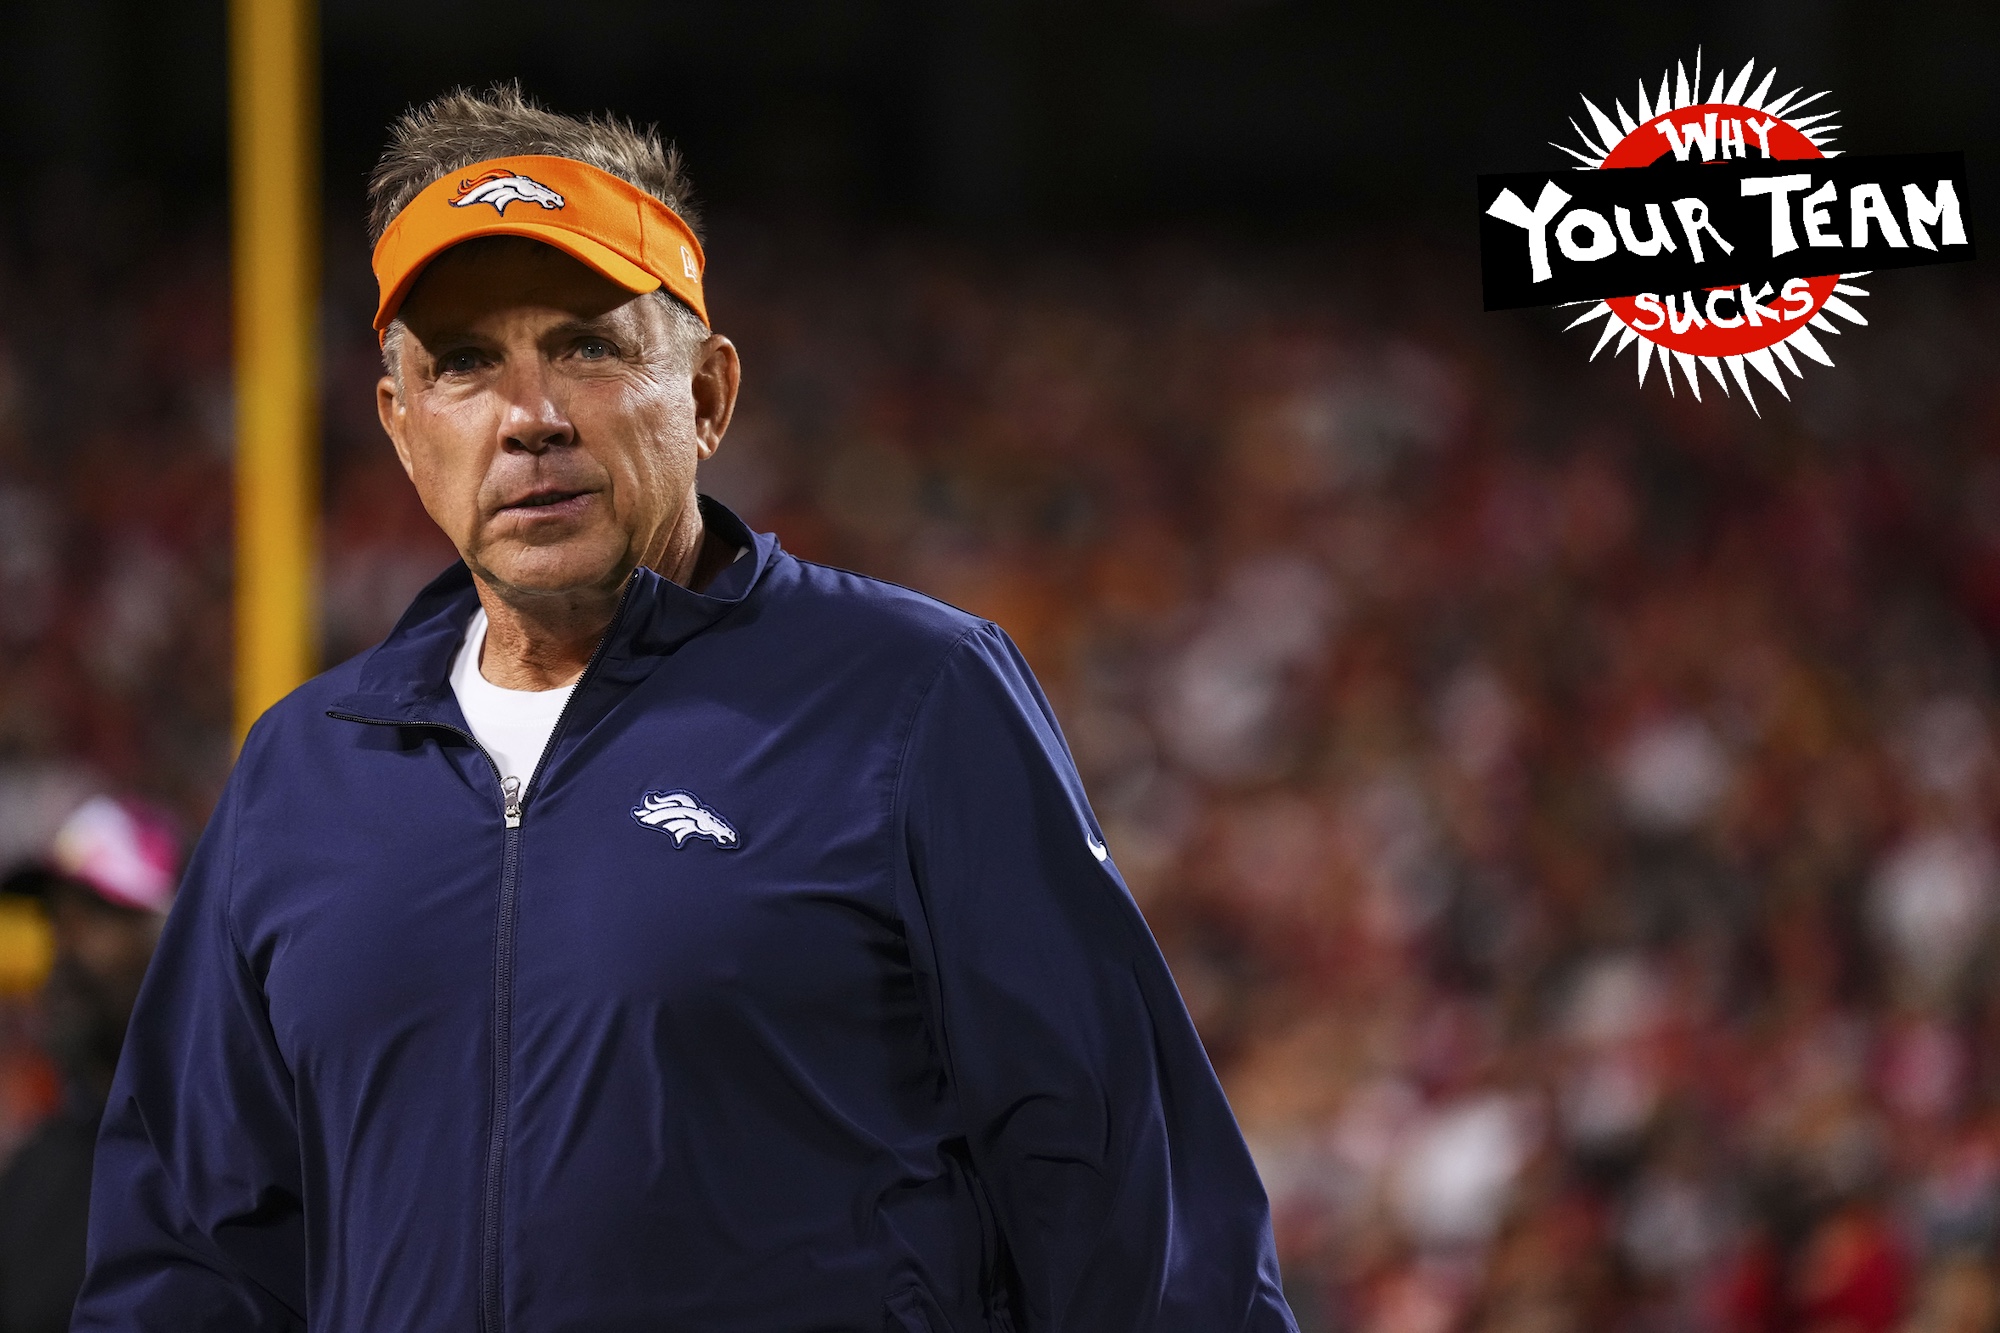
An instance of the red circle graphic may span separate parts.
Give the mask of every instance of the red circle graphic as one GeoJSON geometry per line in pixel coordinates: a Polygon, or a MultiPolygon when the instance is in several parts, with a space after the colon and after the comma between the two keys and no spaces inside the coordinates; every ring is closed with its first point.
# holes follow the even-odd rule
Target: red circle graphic
{"type": "MultiPolygon", "coordinates": [[[[1758,284],[1752,294],[1762,312],[1754,327],[1743,308],[1742,293],[1734,287],[1693,293],[1659,294],[1656,308],[1643,307],[1638,296],[1610,298],[1605,301],[1615,316],[1638,335],[1663,348],[1702,357],[1721,357],[1757,351],[1775,345],[1817,315],[1839,280],[1838,273],[1811,278],[1787,301],[1779,284],[1758,284]],[[1809,297],[1810,305],[1802,309],[1799,303],[1809,297]]],[[[1668,110],[1643,123],[1612,146],[1599,169],[1644,168],[1671,152],[1668,138],[1655,127],[1665,123],[1701,122],[1712,112],[1722,121],[1757,117],[1761,113],[1740,105],[1712,102],[1668,110]]],[[[1800,131],[1780,118],[1766,131],[1771,159],[1820,159],[1826,155],[1800,131]]]]}

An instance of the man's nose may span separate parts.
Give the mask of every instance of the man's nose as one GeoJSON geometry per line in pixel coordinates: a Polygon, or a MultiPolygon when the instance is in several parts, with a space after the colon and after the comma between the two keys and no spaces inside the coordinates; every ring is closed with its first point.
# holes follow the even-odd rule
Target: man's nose
{"type": "Polygon", "coordinates": [[[511,358],[499,386],[506,405],[499,425],[504,449],[537,453],[574,442],[574,428],[554,393],[547,368],[540,357],[511,358]]]}

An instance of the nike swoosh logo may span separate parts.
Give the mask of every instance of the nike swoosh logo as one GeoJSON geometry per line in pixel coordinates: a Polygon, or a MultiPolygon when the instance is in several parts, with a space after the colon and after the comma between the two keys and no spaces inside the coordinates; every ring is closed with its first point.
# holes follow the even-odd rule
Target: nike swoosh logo
{"type": "Polygon", "coordinates": [[[1086,843],[1091,853],[1100,863],[1108,860],[1108,847],[1093,835],[1086,833],[1086,843]]]}

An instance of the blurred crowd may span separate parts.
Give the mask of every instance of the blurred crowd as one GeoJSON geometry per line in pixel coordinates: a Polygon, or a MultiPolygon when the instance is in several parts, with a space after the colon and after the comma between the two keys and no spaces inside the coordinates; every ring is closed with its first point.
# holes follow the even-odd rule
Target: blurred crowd
{"type": "MultiPolygon", "coordinates": [[[[997,620],[1021,644],[1054,701],[1113,853],[1167,953],[1271,1190],[1288,1288],[1306,1333],[1888,1333],[1983,1333],[2000,1325],[2000,748],[1993,644],[2000,633],[2000,400],[1979,297],[1962,275],[1893,275],[1790,402],[1674,396],[1558,333],[1558,315],[1481,315],[1465,261],[1393,236],[1347,246],[1182,241],[1081,245],[1055,253],[718,227],[711,306],[745,357],[743,406],[704,486],[800,554],[903,582],[997,620]]],[[[111,276],[18,261],[0,268],[0,856],[30,854],[92,790],[135,791],[197,827],[228,768],[229,417],[226,271],[219,241],[199,233],[111,276]]],[[[329,662],[365,649],[451,556],[416,504],[374,420],[366,269],[333,266],[328,296],[323,624],[329,662]]],[[[55,1095],[31,1048],[36,1008],[23,979],[0,1016],[0,1150],[21,1140],[55,1095]]]]}

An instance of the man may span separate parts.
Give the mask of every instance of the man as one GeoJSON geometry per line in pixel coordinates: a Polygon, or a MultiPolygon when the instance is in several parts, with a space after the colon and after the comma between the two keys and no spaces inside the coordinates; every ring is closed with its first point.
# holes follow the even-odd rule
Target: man
{"type": "Polygon", "coordinates": [[[0,1171],[0,1333],[58,1333],[67,1328],[84,1270],[86,1226],[94,1146],[101,1114],[136,997],[179,875],[181,847],[169,821],[135,801],[99,795],[83,803],[61,825],[46,857],[9,875],[0,890],[39,898],[50,926],[52,957],[40,1004],[43,1045],[61,1075],[61,1102],[0,1171]]]}
{"type": "Polygon", "coordinates": [[[699,1330],[704,1333],[1287,1330],[1261,1187],[1162,960],[1110,862],[1045,699],[999,629],[910,592],[797,560],[695,491],[696,468],[723,440],[739,386],[736,349],[710,330],[678,159],[619,121],[556,117],[507,90],[444,98],[402,119],[372,183],[386,374],[377,391],[382,422],[425,505],[462,554],[377,649],[303,687],[258,722],[196,857],[147,985],[101,1138],[89,1274],[75,1326],[87,1330],[699,1330]]]}

